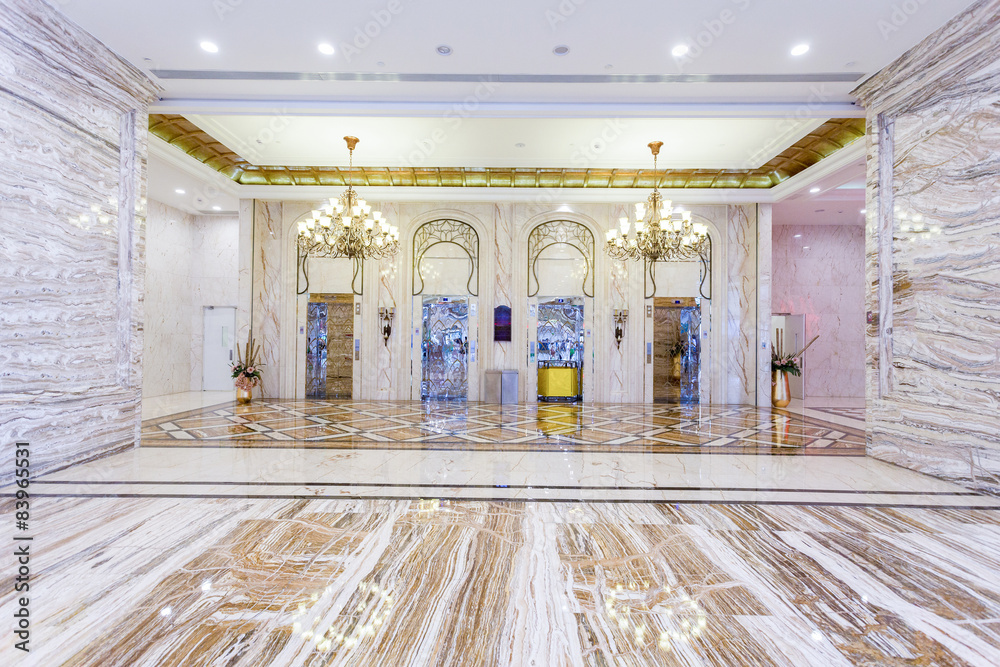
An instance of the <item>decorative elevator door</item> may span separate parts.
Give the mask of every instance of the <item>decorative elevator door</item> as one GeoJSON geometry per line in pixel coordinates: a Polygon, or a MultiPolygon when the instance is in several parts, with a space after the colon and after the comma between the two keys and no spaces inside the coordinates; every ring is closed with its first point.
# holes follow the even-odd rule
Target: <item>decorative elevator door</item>
{"type": "Polygon", "coordinates": [[[352,398],[353,369],[353,294],[312,294],[308,305],[307,324],[306,379],[306,396],[310,398],[346,399],[352,398]]]}
{"type": "Polygon", "coordinates": [[[423,322],[421,398],[439,400],[458,399],[465,400],[468,395],[468,369],[469,349],[468,326],[468,300],[464,297],[424,297],[422,302],[423,322]]]}
{"type": "Polygon", "coordinates": [[[654,365],[653,370],[654,402],[667,403],[697,403],[700,399],[699,387],[701,351],[700,346],[701,312],[694,298],[681,298],[657,297],[654,301],[654,365]]]}

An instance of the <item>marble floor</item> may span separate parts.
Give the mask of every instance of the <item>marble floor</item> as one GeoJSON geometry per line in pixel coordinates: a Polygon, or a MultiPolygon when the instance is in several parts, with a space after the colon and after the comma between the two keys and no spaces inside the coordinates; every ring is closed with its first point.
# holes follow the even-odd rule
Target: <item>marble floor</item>
{"type": "MultiPolygon", "coordinates": [[[[180,413],[149,418],[138,449],[39,476],[31,485],[35,531],[32,586],[33,650],[26,663],[7,641],[0,646],[0,664],[124,666],[195,665],[455,665],[997,665],[1000,655],[1000,499],[863,456],[863,416],[856,406],[835,405],[776,411],[737,406],[583,406],[550,414],[543,406],[425,405],[409,403],[270,401],[251,404],[180,405],[180,413]]],[[[4,610],[14,602],[9,584],[0,594],[4,610]]],[[[0,503],[9,516],[13,500],[8,486],[0,503]]]]}

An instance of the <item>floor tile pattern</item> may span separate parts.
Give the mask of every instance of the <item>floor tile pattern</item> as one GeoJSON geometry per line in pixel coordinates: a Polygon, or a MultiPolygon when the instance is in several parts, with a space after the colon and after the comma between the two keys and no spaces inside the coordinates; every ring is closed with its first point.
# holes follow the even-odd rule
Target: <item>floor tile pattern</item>
{"type": "Polygon", "coordinates": [[[247,406],[224,404],[145,421],[142,434],[142,446],[310,447],[456,449],[478,448],[543,451],[555,445],[578,451],[631,452],[688,452],[801,453],[813,455],[856,455],[864,453],[864,431],[793,413],[747,406],[631,405],[508,405],[410,402],[388,403],[353,401],[288,400],[255,402],[247,406]]]}

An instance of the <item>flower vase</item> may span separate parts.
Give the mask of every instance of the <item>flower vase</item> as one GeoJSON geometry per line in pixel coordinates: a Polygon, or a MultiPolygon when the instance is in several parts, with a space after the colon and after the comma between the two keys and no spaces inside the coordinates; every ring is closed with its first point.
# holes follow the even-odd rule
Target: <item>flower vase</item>
{"type": "Polygon", "coordinates": [[[238,404],[243,405],[249,404],[252,400],[252,387],[242,388],[236,387],[236,400],[238,404]]]}
{"type": "Polygon", "coordinates": [[[790,392],[789,377],[787,371],[777,370],[772,370],[772,404],[774,407],[783,408],[789,405],[791,399],[790,392]]]}

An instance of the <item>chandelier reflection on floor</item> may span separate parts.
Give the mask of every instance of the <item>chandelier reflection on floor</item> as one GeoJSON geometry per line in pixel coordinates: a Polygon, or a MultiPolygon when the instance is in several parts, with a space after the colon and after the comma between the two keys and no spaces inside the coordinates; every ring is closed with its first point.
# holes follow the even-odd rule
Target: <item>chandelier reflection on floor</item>
{"type": "Polygon", "coordinates": [[[301,255],[331,258],[343,257],[358,260],[394,256],[399,249],[399,231],[361,198],[353,188],[353,151],[359,140],[352,136],[344,136],[350,156],[348,188],[338,199],[331,198],[320,210],[312,210],[312,217],[298,223],[298,247],[301,255]]]}
{"type": "Polygon", "coordinates": [[[691,212],[683,212],[680,218],[673,218],[674,211],[671,200],[664,200],[658,191],[656,169],[657,157],[663,142],[655,141],[648,144],[654,158],[654,187],[645,204],[639,202],[635,206],[635,221],[631,224],[628,217],[620,217],[619,228],[607,231],[606,251],[612,258],[620,260],[679,261],[695,259],[704,253],[708,247],[707,227],[700,223],[691,223],[691,212]]]}

